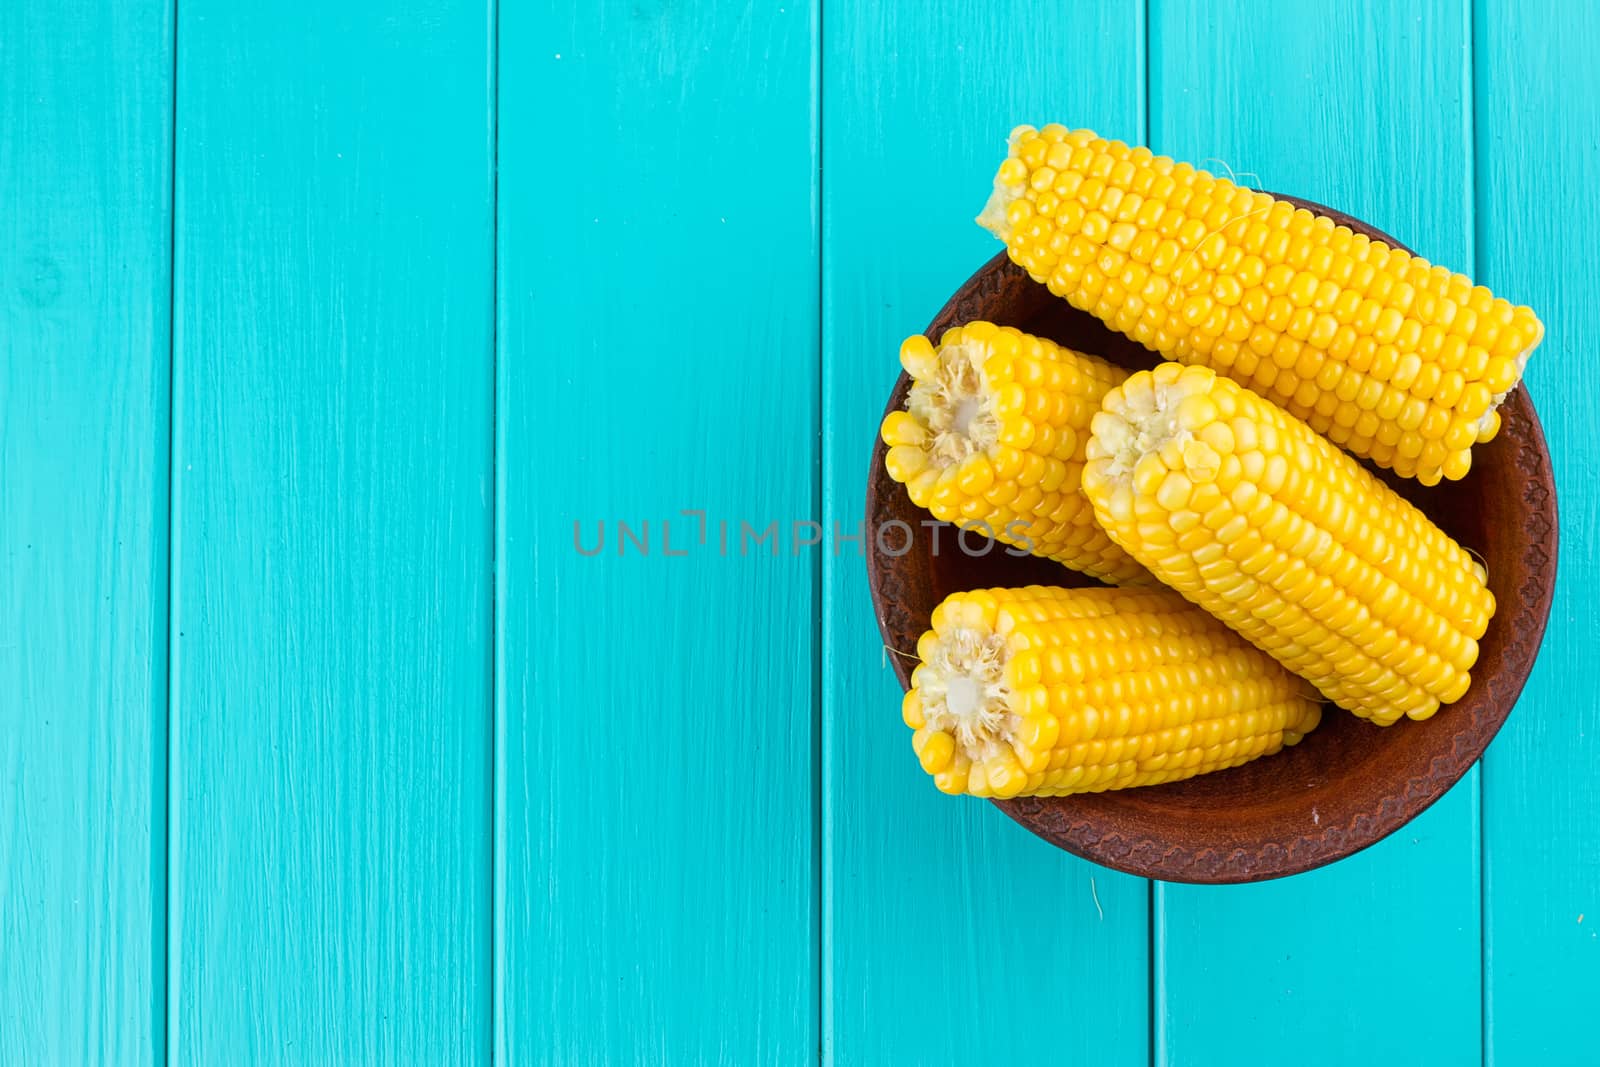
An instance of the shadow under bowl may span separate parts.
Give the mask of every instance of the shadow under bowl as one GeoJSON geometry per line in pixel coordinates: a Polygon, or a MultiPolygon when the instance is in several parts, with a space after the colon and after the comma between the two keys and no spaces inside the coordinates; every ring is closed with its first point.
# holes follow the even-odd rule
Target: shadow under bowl
{"type": "MultiPolygon", "coordinates": [[[[1285,876],[1331,863],[1385,838],[1425,810],[1466,773],[1496,735],[1524,687],[1542,640],[1555,583],[1558,530],[1554,478],[1542,430],[1526,388],[1517,388],[1501,407],[1502,429],[1493,441],[1476,446],[1468,477],[1431,488],[1381,472],[1380,476],[1458,541],[1483,557],[1497,604],[1465,697],[1428,720],[1379,728],[1329,704],[1320,727],[1296,746],[1236,768],[1171,784],[1063,797],[994,801],[1006,814],[1049,842],[1097,863],[1143,877],[1194,883],[1239,883],[1285,876]]],[[[879,439],[873,448],[865,504],[869,530],[899,519],[913,532],[908,550],[897,556],[869,549],[868,576],[883,640],[891,649],[913,650],[937,603],[952,592],[988,587],[1094,584],[1092,580],[1046,559],[1012,556],[972,535],[963,550],[947,529],[937,552],[923,521],[930,519],[884,471],[885,446],[879,439]]],[[[953,326],[979,319],[1024,330],[1137,370],[1155,365],[1155,355],[1039,286],[1001,252],[965,282],[927,329],[931,341],[953,326]]],[[[1281,197],[1396,248],[1405,247],[1375,228],[1313,202],[1281,197]]],[[[901,374],[885,411],[904,407],[910,379],[901,374]]],[[[901,686],[908,688],[912,662],[893,656],[901,686]]]]}

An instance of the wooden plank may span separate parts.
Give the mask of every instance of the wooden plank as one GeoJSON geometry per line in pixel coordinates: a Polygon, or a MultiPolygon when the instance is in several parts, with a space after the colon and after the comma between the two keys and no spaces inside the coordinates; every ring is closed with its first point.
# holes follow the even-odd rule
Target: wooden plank
{"type": "Polygon", "coordinates": [[[1523,3],[1481,0],[1475,17],[1480,279],[1502,295],[1535,308],[1548,330],[1524,377],[1541,417],[1555,469],[1561,522],[1560,577],[1540,659],[1518,706],[1484,763],[1486,1058],[1496,1064],[1592,1062],[1592,1008],[1600,989],[1600,830],[1594,769],[1600,762],[1600,709],[1592,695],[1600,685],[1592,635],[1600,631],[1600,564],[1591,548],[1600,519],[1593,427],[1600,418],[1600,401],[1583,383],[1600,323],[1592,268],[1593,234],[1600,225],[1600,199],[1593,180],[1600,171],[1600,145],[1590,133],[1600,121],[1600,9],[1551,0],[1523,3]]]}
{"type": "Polygon", "coordinates": [[[163,1057],[168,423],[170,254],[171,12],[166,0],[14,0],[0,5],[0,385],[0,730],[0,1064],[153,1064],[163,1057]]]}
{"type": "MultiPolygon", "coordinates": [[[[1242,888],[1158,887],[1157,900],[1158,1059],[1165,1064],[1236,1062],[1241,1031],[1255,1048],[1293,1047],[1298,1063],[1400,1062],[1470,1063],[1479,1061],[1479,910],[1477,784],[1475,771],[1425,815],[1384,843],[1328,869],[1277,882],[1242,888]],[[1404,986],[1405,1025],[1373,1009],[1374,997],[1404,986]]],[[[1159,1],[1152,7],[1151,122],[1155,149],[1221,170],[1220,159],[1252,184],[1321,201],[1372,222],[1435,261],[1471,270],[1471,120],[1467,18],[1459,1],[1400,5],[1378,0],[1335,6],[1307,1],[1269,5],[1233,1],[1206,7],[1159,1]]]]}
{"type": "Polygon", "coordinates": [[[493,242],[491,6],[468,0],[352,0],[304,6],[258,0],[184,0],[180,11],[176,235],[171,987],[170,1037],[174,1063],[486,1063],[490,1038],[490,737],[493,242]]]}
{"type": "MultiPolygon", "coordinates": [[[[1027,835],[986,802],[942,797],[917,765],[898,711],[900,692],[884,658],[867,593],[864,561],[849,545],[824,557],[824,1059],[840,1063],[1027,1062],[1046,1049],[1061,1062],[1147,1063],[1148,884],[1079,861],[1027,835]],[[1093,1025],[1062,1027],[1063,1012],[1093,1025]]],[[[848,533],[861,521],[868,453],[898,367],[898,342],[924,327],[952,291],[1000,247],[974,224],[1014,123],[1059,121],[1130,139],[1142,138],[1144,72],[1142,3],[1033,5],[1019,0],[955,0],[936,4],[828,4],[823,19],[824,419],[824,523],[848,533]]]]}
{"type": "Polygon", "coordinates": [[[811,78],[814,11],[805,1],[707,3],[601,0],[584,4],[504,5],[500,32],[500,665],[499,882],[502,892],[497,1048],[501,1063],[804,1063],[816,1055],[814,739],[818,549],[796,547],[795,524],[816,518],[817,344],[816,136],[811,78]],[[739,524],[778,525],[777,541],[745,551],[739,524]],[[649,542],[648,552],[619,539],[621,523],[649,542]],[[604,552],[585,557],[574,538],[590,549],[603,526],[604,552]]]}

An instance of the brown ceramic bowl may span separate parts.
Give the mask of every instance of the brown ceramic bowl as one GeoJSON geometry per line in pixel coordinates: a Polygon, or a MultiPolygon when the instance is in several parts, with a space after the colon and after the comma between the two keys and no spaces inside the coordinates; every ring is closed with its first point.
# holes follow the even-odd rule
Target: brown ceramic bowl
{"type": "MultiPolygon", "coordinates": [[[[1476,447],[1469,476],[1428,489],[1407,479],[1385,478],[1453,537],[1484,556],[1498,609],[1483,640],[1469,693],[1428,720],[1379,728],[1333,706],[1326,707],[1322,725],[1297,746],[1234,769],[1166,785],[1057,798],[1022,798],[997,803],[1010,817],[1057,846],[1106,866],[1144,877],[1195,883],[1243,883],[1303,872],[1355,853],[1398,829],[1441,797],[1484,752],[1524,688],[1544,633],[1556,575],[1557,513],[1551,465],[1538,418],[1525,389],[1518,388],[1502,406],[1503,428],[1494,441],[1476,447]]],[[[922,521],[928,518],[884,472],[882,441],[873,448],[865,505],[869,530],[898,518],[915,531],[910,550],[897,557],[875,550],[869,553],[869,580],[884,643],[909,652],[928,626],[932,610],[949,592],[1029,584],[1082,585],[1093,582],[1046,559],[958,551],[948,530],[936,555],[922,521]]],[[[982,319],[1032,332],[1134,369],[1154,365],[1154,356],[1033,282],[1002,253],[982,267],[954,296],[926,330],[930,339],[965,321],[982,319]]],[[[1295,202],[1397,248],[1403,246],[1375,228],[1316,204],[1295,202]]],[[[888,411],[903,408],[909,381],[902,373],[888,401],[888,411]]],[[[892,656],[902,686],[908,687],[912,662],[892,656]]]]}

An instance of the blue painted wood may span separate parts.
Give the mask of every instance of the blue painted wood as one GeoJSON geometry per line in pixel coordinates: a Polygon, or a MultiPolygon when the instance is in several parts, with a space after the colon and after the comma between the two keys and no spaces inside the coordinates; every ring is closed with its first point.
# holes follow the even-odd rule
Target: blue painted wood
{"type": "Polygon", "coordinates": [[[1151,4],[1150,141],[1353,211],[1450,264],[1539,309],[1551,332],[1528,374],[1556,459],[1567,550],[1544,658],[1482,775],[1485,901],[1479,909],[1476,777],[1391,841],[1323,872],[1248,889],[1158,887],[1151,961],[1145,885],[1055,853],[980,804],[938,797],[912,759],[853,543],[870,440],[895,369],[894,349],[996,245],[971,224],[1012,122],[1055,119],[1144,140],[1144,5],[607,0],[581,5],[504,5],[498,46],[488,0],[276,4],[183,0],[179,30],[177,175],[170,174],[173,17],[170,2],[0,2],[0,729],[0,1064],[545,1063],[921,1063],[1038,1058],[1041,1019],[1053,1058],[1143,1063],[1154,1010],[1157,1060],[1237,1063],[1241,1048],[1293,1047],[1300,1062],[1478,1062],[1507,1064],[1587,1062],[1586,1013],[1600,988],[1600,843],[1590,782],[1600,729],[1593,661],[1596,404],[1581,387],[1591,293],[1600,16],[1561,0],[1469,4],[1151,4]],[[500,68],[499,379],[494,369],[494,47],[500,68]],[[176,393],[168,403],[169,196],[176,196],[176,393]],[[167,614],[168,416],[173,416],[173,615],[167,614]],[[572,521],[607,529],[602,556],[575,549],[572,521]],[[740,522],[782,538],[741,550],[740,522]],[[621,521],[651,545],[617,555],[621,521]]]}
{"type": "Polygon", "coordinates": [[[1600,667],[1593,640],[1600,631],[1600,571],[1594,546],[1600,519],[1600,489],[1593,476],[1600,459],[1593,428],[1600,419],[1600,400],[1585,384],[1599,327],[1592,235],[1600,228],[1600,145],[1592,133],[1600,124],[1600,9],[1582,3],[1481,1],[1476,10],[1479,259],[1483,280],[1505,296],[1532,305],[1546,325],[1546,338],[1530,362],[1525,379],[1539,411],[1554,463],[1561,520],[1560,575],[1541,657],[1518,707],[1487,755],[1484,764],[1486,1033],[1487,1059],[1496,1065],[1593,1062],[1592,1008],[1600,991],[1600,842],[1595,775],[1600,756],[1600,667]]]}
{"type": "MultiPolygon", "coordinates": [[[[1159,1062],[1188,1065],[1238,1063],[1241,1031],[1256,1048],[1293,1047],[1297,1064],[1476,1063],[1480,1052],[1478,788],[1474,771],[1431,810],[1387,841],[1332,867],[1277,882],[1240,888],[1158,887],[1156,961],[1159,1062]],[[1404,1001],[1403,1025],[1373,1008],[1393,996],[1404,1001]]],[[[1315,2],[1184,4],[1159,0],[1152,7],[1151,120],[1154,148],[1271,189],[1306,196],[1368,220],[1437,262],[1472,270],[1471,102],[1467,10],[1456,0],[1400,5],[1377,1],[1332,6],[1315,2]]]]}
{"type": "MultiPolygon", "coordinates": [[[[1052,1061],[1142,1065],[1148,1061],[1148,884],[1081,862],[1032,838],[984,801],[943,797],[918,766],[899,712],[900,693],[879,643],[861,556],[849,545],[824,557],[824,1059],[839,1064],[1029,1062],[1047,1053],[1052,1061]]],[[[1142,3],[1050,5],[982,0],[932,4],[828,4],[823,19],[824,521],[849,533],[860,523],[869,451],[898,365],[900,339],[924,327],[951,292],[1000,247],[975,224],[1014,123],[1061,121],[1136,140],[1142,135],[1144,70],[1142,3]]]]}
{"type": "Polygon", "coordinates": [[[180,12],[176,240],[170,1039],[173,1064],[487,1063],[490,1043],[490,735],[492,407],[492,20],[488,3],[448,0],[287,5],[265,0],[184,0],[180,12]]]}
{"type": "Polygon", "coordinates": [[[794,1064],[814,1061],[817,1044],[815,829],[816,580],[820,549],[805,547],[816,515],[817,347],[816,125],[811,50],[816,12],[805,0],[708,3],[604,0],[582,4],[505,5],[500,34],[500,668],[498,1051],[502,1064],[794,1064]],[[752,546],[740,529],[776,527],[772,541],[752,546]]]}
{"type": "Polygon", "coordinates": [[[11,0],[0,5],[0,694],[0,1064],[153,1064],[163,1057],[165,731],[171,13],[167,2],[11,0]]]}

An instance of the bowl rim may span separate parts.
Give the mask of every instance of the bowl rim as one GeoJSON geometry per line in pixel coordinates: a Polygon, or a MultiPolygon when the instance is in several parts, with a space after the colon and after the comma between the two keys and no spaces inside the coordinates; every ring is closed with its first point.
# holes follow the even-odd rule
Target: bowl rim
{"type": "MultiPolygon", "coordinates": [[[[1518,469],[1532,472],[1527,485],[1540,491],[1529,507],[1540,535],[1528,538],[1520,553],[1532,576],[1523,582],[1524,603],[1517,617],[1503,621],[1516,627],[1508,641],[1508,661],[1521,669],[1500,672],[1482,682],[1490,687],[1488,711],[1440,739],[1450,743],[1434,755],[1427,770],[1387,793],[1376,807],[1340,824],[1332,823],[1290,841],[1262,842],[1255,850],[1199,848],[1105,828],[1086,799],[1107,796],[1103,793],[990,801],[1014,820],[1048,842],[1085,859],[1128,874],[1167,881],[1206,884],[1237,884],[1283,877],[1330,864],[1372,846],[1427,810],[1464,776],[1499,733],[1526,684],[1541,647],[1553,601],[1559,552],[1559,517],[1552,463],[1542,428],[1527,388],[1520,381],[1501,407],[1523,429],[1516,439],[1518,469]]],[[[1001,284],[1038,285],[1011,262],[1003,249],[972,274],[944,305],[923,333],[932,340],[967,317],[964,310],[1001,284]]],[[[869,589],[879,630],[886,647],[896,640],[890,629],[889,571],[895,561],[872,551],[866,552],[869,589]]],[[[883,463],[887,448],[875,426],[866,489],[866,518],[869,526],[882,511],[881,494],[890,488],[903,494],[904,487],[885,479],[883,463]]],[[[1304,198],[1271,193],[1277,199],[1285,200],[1408,253],[1410,248],[1368,223],[1304,198]]],[[[910,379],[902,370],[891,391],[883,415],[902,408],[910,379]]],[[[904,659],[893,655],[890,660],[903,690],[910,689],[910,669],[904,659]]]]}

